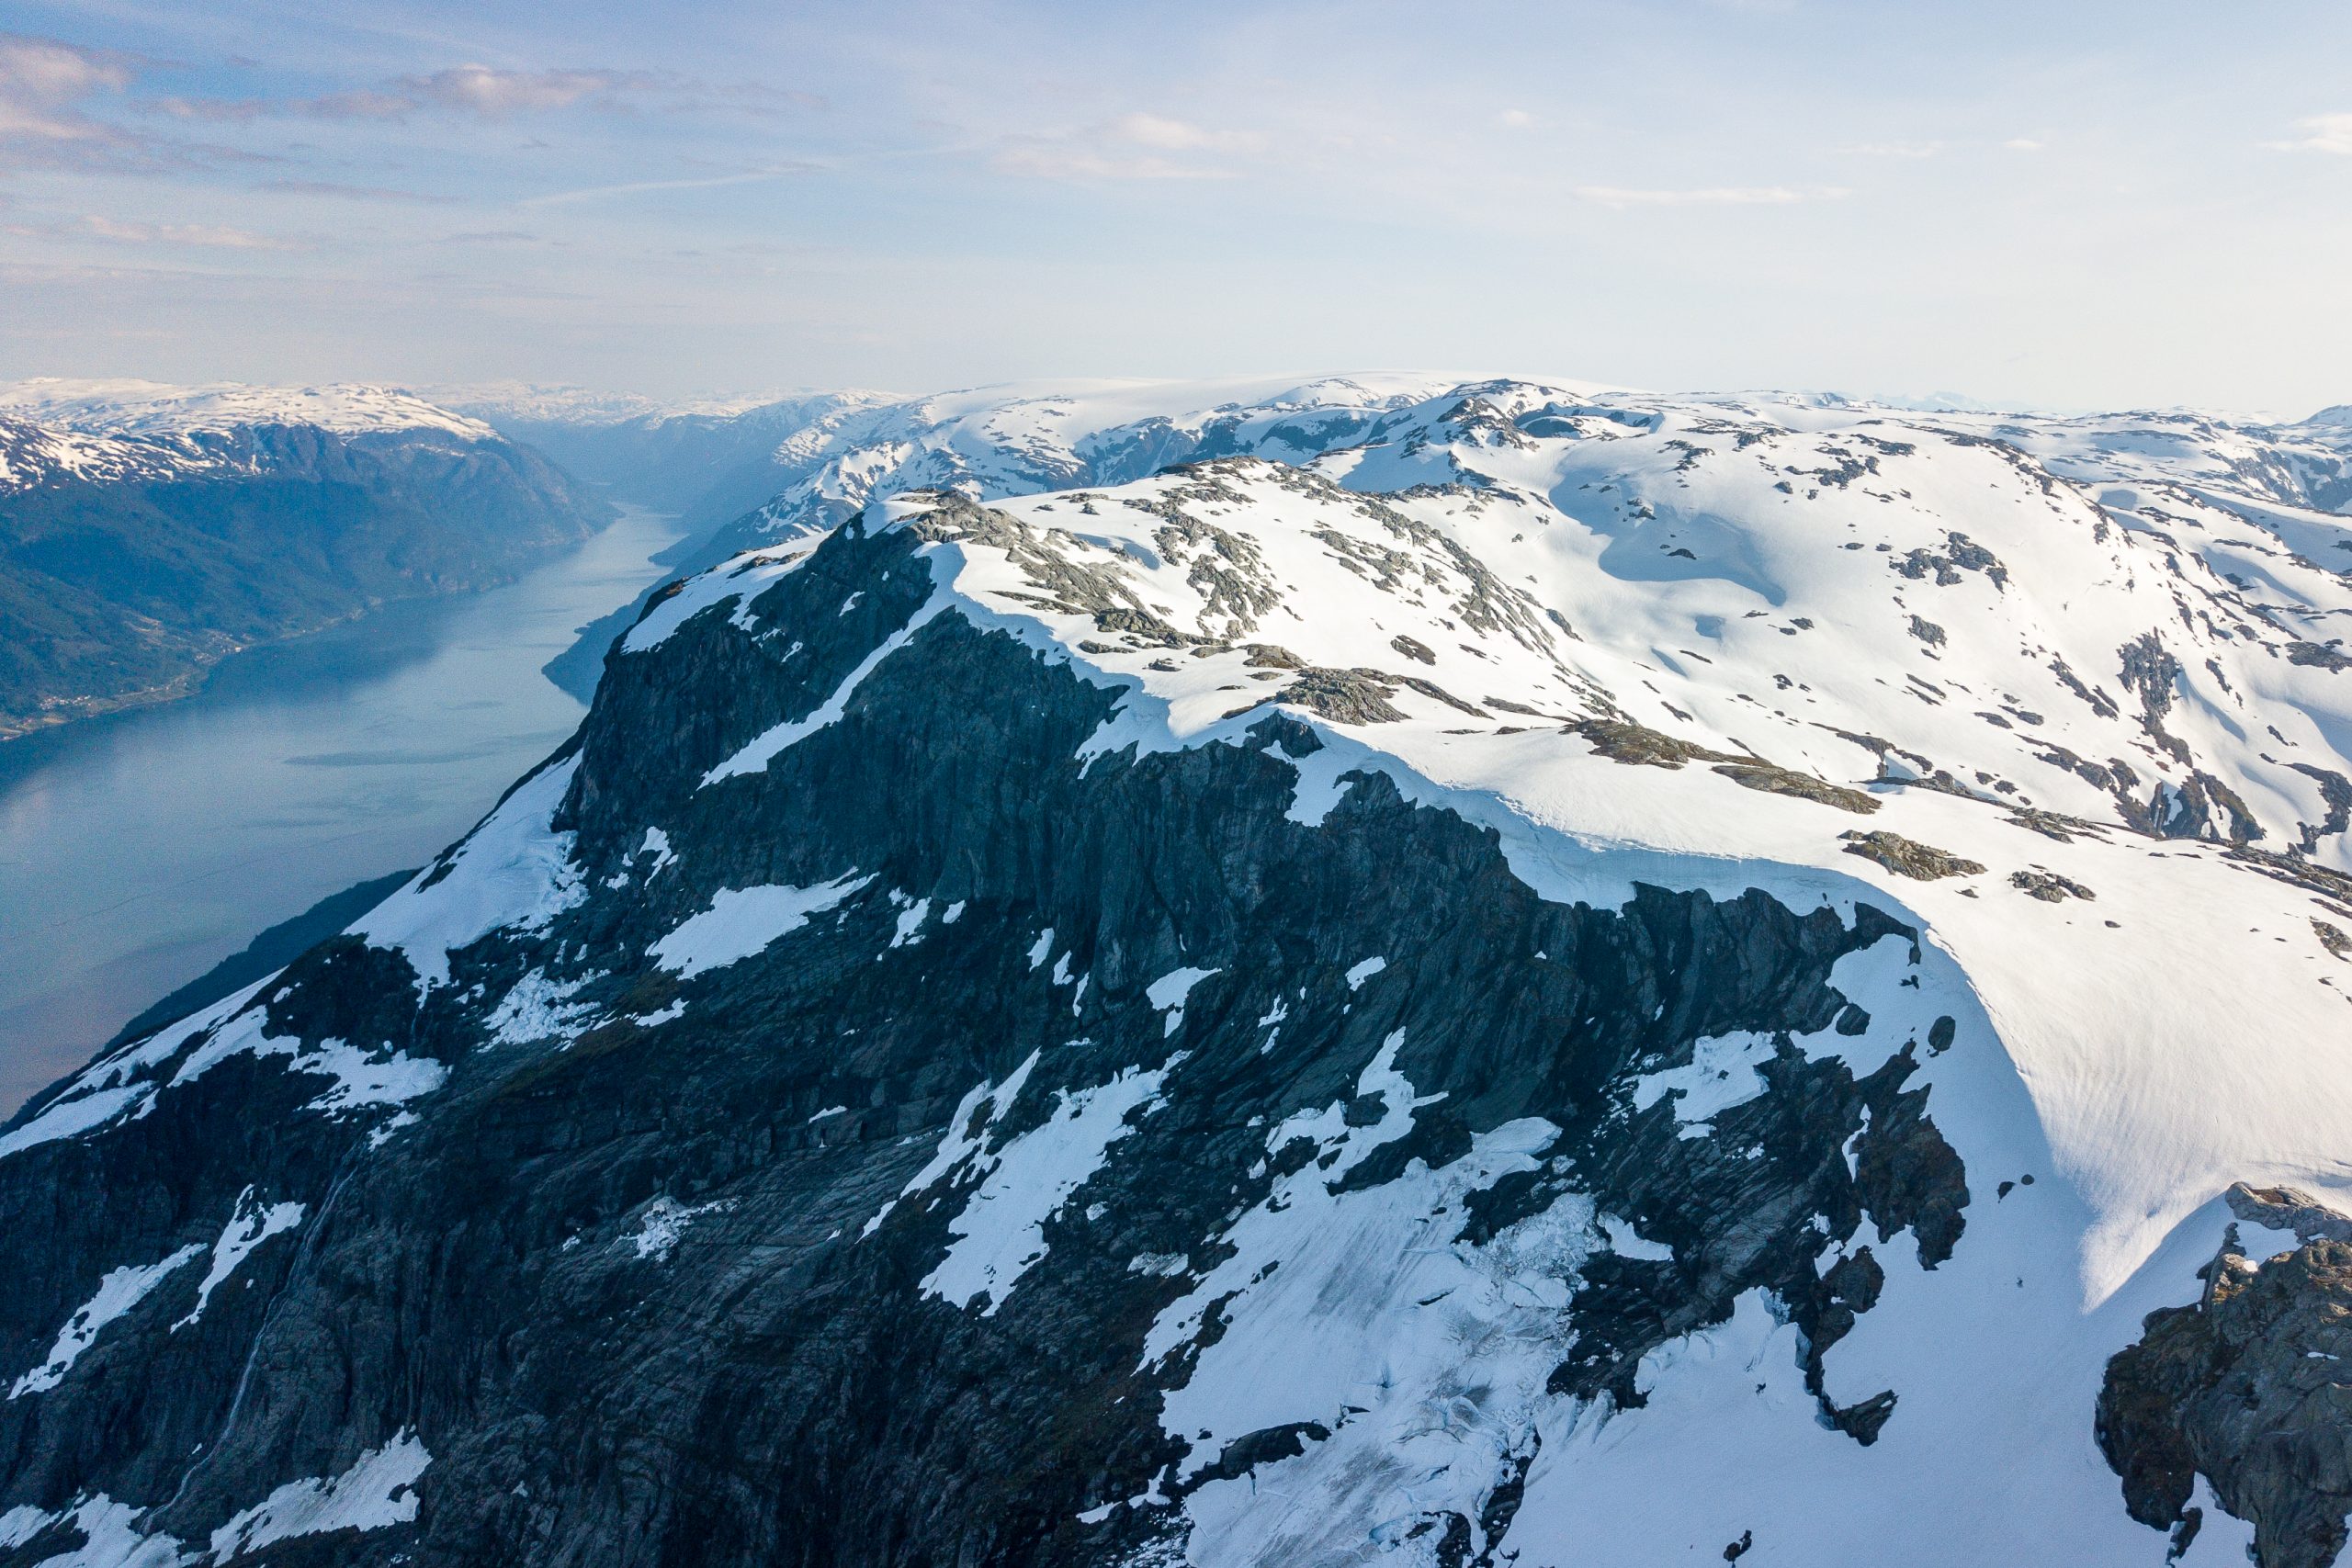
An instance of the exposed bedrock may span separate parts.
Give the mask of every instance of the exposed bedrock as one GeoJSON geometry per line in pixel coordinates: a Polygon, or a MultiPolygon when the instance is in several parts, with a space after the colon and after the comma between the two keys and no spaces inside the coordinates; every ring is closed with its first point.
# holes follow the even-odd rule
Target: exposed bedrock
{"type": "MultiPolygon", "coordinates": [[[[1821,1420],[1868,1444],[1902,1414],[1900,1388],[1839,1407],[1820,1376],[1901,1247],[1931,1268],[1966,1243],[1968,1178],[1913,1075],[1948,1022],[1860,1075],[1794,1038],[1871,1027],[1830,977],[1841,957],[1912,935],[1890,917],[1645,886],[1621,909],[1548,902],[1513,874],[1493,833],[1408,799],[1385,774],[1349,775],[1334,800],[1298,798],[1314,730],[1272,713],[1239,745],[1080,756],[1119,696],[953,611],[906,628],[933,589],[913,536],[850,528],[746,606],[715,605],[645,652],[616,651],[582,737],[548,766],[577,768],[554,827],[571,835],[577,881],[535,929],[504,929],[459,950],[421,1001],[410,957],[345,936],[309,953],[266,989],[267,1036],[300,1056],[234,1055],[118,1123],[0,1159],[0,1220],[17,1252],[0,1310],[0,1366],[34,1367],[108,1272],[214,1246],[245,1203],[302,1204],[301,1222],[261,1243],[185,1328],[206,1270],[196,1254],[119,1316],[49,1388],[0,1403],[0,1509],[30,1505],[51,1520],[0,1562],[37,1562],[94,1533],[63,1512],[97,1495],[141,1508],[136,1531],[197,1551],[287,1485],[430,1451],[430,1465],[374,1519],[266,1544],[252,1561],[513,1564],[1010,1564],[1109,1562],[1182,1537],[1180,1508],[1103,1506],[1235,1478],[1330,1438],[1319,1420],[1239,1435],[1187,1473],[1162,1412],[1227,1328],[1218,1307],[1172,1355],[1146,1359],[1154,1321],[1233,1249],[1233,1221],[1307,1168],[1354,1192],[1449,1165],[1508,1122],[1548,1123],[1527,1168],[1468,1193],[1451,1241],[1474,1247],[1571,1198],[1628,1224],[1646,1245],[1596,1249],[1569,1280],[1551,1394],[1638,1408],[1641,1358],[1759,1290],[1802,1328],[1821,1420]],[[667,964],[656,947],[744,889],[823,887],[834,901],[744,956],[667,964]],[[1671,1095],[1636,1104],[1635,1078],[1690,1066],[1698,1042],[1745,1032],[1764,1087],[1692,1136],[1671,1095]],[[1008,1159],[1044,1148],[1035,1184],[1070,1181],[1025,1232],[978,1257],[984,1156],[910,1186],[944,1145],[1008,1159]],[[320,1102],[334,1047],[448,1076],[391,1117],[320,1102]],[[840,712],[746,771],[722,768],[756,739],[835,703],[840,712]],[[1269,1148],[1270,1129],[1328,1106],[1335,1130],[1269,1148]],[[1371,1126],[1378,1145],[1341,1160],[1335,1139],[1371,1126]],[[902,636],[844,699],[844,680],[902,636]]],[[[1532,1451],[1506,1461],[1476,1507],[1424,1518],[1414,1536],[1447,1563],[1496,1560],[1532,1451]]],[[[138,1080],[164,1083],[209,1047],[198,1030],[138,1080]]],[[[1331,1540],[1362,1541],[1366,1521],[1335,1515],[1331,1540]]]]}
{"type": "Polygon", "coordinates": [[[2241,1182],[2228,1195],[2231,1210],[2250,1224],[2293,1233],[2301,1244],[2264,1262],[2250,1260],[2235,1224],[2202,1275],[2207,1284],[2199,1303],[2149,1314],[2142,1339],[2110,1359],[2099,1400],[2098,1434],[2134,1519],[2173,1532],[2177,1551],[2185,1550],[2205,1520],[2191,1500],[2199,1475],[2229,1513],[2254,1523],[2256,1557],[2263,1568],[2327,1568],[2342,1553],[2352,1507],[2352,1384],[2342,1380],[2352,1348],[2352,1220],[2294,1189],[2253,1190],[2241,1182]]]}

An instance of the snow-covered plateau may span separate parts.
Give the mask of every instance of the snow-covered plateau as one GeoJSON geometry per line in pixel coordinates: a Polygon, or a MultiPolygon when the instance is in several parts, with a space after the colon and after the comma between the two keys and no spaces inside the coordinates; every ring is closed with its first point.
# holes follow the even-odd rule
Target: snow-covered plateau
{"type": "Polygon", "coordinates": [[[0,1217],[19,1280],[0,1306],[0,1562],[678,1563],[1335,1564],[2331,1564],[2351,1507],[2352,1076],[2352,418],[2265,425],[2175,412],[2061,418],[1384,374],[1284,383],[1112,383],[821,402],[764,457],[788,482],[726,535],[737,553],[658,592],[612,650],[582,729],[406,889],[275,976],[92,1064],[0,1130],[0,1217]]]}

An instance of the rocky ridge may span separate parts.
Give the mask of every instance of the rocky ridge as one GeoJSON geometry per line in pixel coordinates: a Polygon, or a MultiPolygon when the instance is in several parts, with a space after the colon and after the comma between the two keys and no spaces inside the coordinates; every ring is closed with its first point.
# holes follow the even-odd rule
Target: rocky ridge
{"type": "MultiPolygon", "coordinates": [[[[408,889],[274,977],[93,1065],[0,1133],[0,1222],[29,1249],[0,1346],[24,1371],[0,1411],[0,1534],[21,1560],[654,1562],[2299,1562],[2344,1516],[2307,1464],[2252,1458],[2261,1430],[2310,1429],[2340,1298],[2329,1237],[2197,1275],[2233,1224],[2229,1182],[2320,1191],[2279,1204],[2311,1224],[2346,1131],[2339,963],[2312,922],[2342,908],[2345,849],[2318,774],[2342,771],[2332,671],[2291,656],[2336,614],[2341,580],[2284,562],[2293,604],[2232,585],[2187,545],[1952,415],[1652,413],[1504,383],[1405,410],[1306,467],[1239,457],[988,504],[945,491],[880,496],[832,528],[768,543],[659,596],[614,650],[583,730],[408,889]],[[2244,1371],[2285,1416],[2215,1417],[2171,1368],[2239,1365],[2245,1342],[2301,1361],[2244,1371]]],[[[2216,490],[2207,532],[2282,538],[2344,524],[2216,490]]]]}

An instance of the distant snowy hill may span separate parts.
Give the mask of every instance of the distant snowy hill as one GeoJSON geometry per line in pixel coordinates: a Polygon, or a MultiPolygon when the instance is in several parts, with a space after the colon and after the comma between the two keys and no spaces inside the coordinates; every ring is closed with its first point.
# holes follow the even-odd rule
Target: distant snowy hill
{"type": "Polygon", "coordinates": [[[0,386],[0,414],[85,433],[186,438],[257,427],[310,427],[342,435],[435,430],[474,442],[494,434],[487,424],[458,414],[407,393],[375,386],[345,384],[301,388],[264,387],[228,383],[185,388],[134,379],[77,380],[41,378],[0,386]]]}
{"type": "Polygon", "coordinates": [[[633,395],[599,393],[574,388],[509,384],[432,389],[435,399],[545,453],[570,472],[607,488],[612,497],[678,516],[689,530],[708,530],[760,505],[796,477],[788,459],[779,458],[777,450],[798,431],[831,413],[880,400],[881,394],[815,392],[662,402],[633,395]]]}
{"type": "Polygon", "coordinates": [[[0,1129],[0,1219],[17,1253],[1,1310],[0,1562],[1109,1564],[2109,1565],[2325,1568],[2352,1517],[2352,430],[2158,413],[2066,418],[1385,374],[1286,381],[1000,389],[827,410],[775,448],[791,481],[732,531],[741,552],[662,589],[613,648],[582,731],[406,888],[272,976],[94,1062],[0,1129]]]}
{"type": "Polygon", "coordinates": [[[502,581],[542,550],[585,536],[611,511],[537,455],[479,422],[397,391],[367,386],[174,388],[148,382],[40,380],[0,386],[0,737],[186,692],[210,664],[243,647],[341,620],[386,600],[502,581]]]}

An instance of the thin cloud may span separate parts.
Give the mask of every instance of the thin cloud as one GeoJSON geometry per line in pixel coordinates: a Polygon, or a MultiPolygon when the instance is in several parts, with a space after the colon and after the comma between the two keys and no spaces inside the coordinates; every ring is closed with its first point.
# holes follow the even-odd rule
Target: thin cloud
{"type": "Polygon", "coordinates": [[[1854,155],[1914,160],[1922,160],[1935,157],[1943,151],[1944,143],[1939,141],[1897,141],[1864,143],[1839,149],[1842,152],[1854,155]]]}
{"type": "Polygon", "coordinates": [[[1138,112],[1060,136],[1009,138],[992,155],[989,165],[996,173],[1018,176],[1069,180],[1188,180],[1233,178],[1238,172],[1228,164],[1195,155],[1246,157],[1262,150],[1263,139],[1255,133],[1216,130],[1168,117],[1138,112]]]}
{"type": "Polygon", "coordinates": [[[298,248],[288,241],[230,227],[210,225],[154,224],[122,221],[97,215],[85,216],[73,232],[113,243],[141,245],[172,245],[250,251],[281,251],[298,248]]]}
{"type": "Polygon", "coordinates": [[[1834,186],[1807,192],[1783,186],[1714,187],[1690,189],[1666,189],[1583,186],[1575,187],[1571,193],[1579,200],[1612,208],[1703,206],[1764,206],[1794,204],[1813,200],[1838,199],[1848,193],[1834,186]]]}
{"type": "Polygon", "coordinates": [[[823,100],[811,95],[748,83],[716,85],[665,73],[594,69],[504,70],[475,62],[401,77],[372,86],[307,97],[163,98],[150,106],[156,112],[190,120],[244,122],[267,117],[355,121],[398,121],[417,114],[444,114],[491,121],[576,108],[619,115],[647,108],[673,112],[720,107],[772,111],[788,107],[822,108],[823,100]]]}
{"type": "Polygon", "coordinates": [[[1107,129],[1112,139],[1139,147],[1167,152],[1214,151],[1224,152],[1251,152],[1261,145],[1261,138],[1249,133],[1212,130],[1186,121],[1144,113],[1131,113],[1113,121],[1107,129]]]}
{"type": "Polygon", "coordinates": [[[265,182],[256,188],[280,194],[324,197],[365,201],[447,205],[458,204],[458,197],[391,187],[352,185],[334,182],[288,178],[265,182]]]}
{"type": "Polygon", "coordinates": [[[130,63],[126,57],[25,35],[0,32],[0,166],[86,167],[150,162],[137,140],[88,117],[78,107],[97,96],[120,93],[131,78],[130,63]]]}
{"type": "Polygon", "coordinates": [[[2333,113],[2305,118],[2297,122],[2298,129],[2306,134],[2297,139],[2264,143],[2267,148],[2281,151],[2307,151],[2352,156],[2352,113],[2333,113]]]}
{"type": "Polygon", "coordinates": [[[707,188],[765,182],[818,171],[820,165],[806,163],[788,163],[749,171],[709,176],[619,183],[546,194],[523,199],[518,205],[527,208],[552,206],[650,192],[707,188]]]}
{"type": "Polygon", "coordinates": [[[87,111],[96,104],[122,95],[139,73],[156,62],[119,51],[89,49],[51,39],[0,32],[0,171],[37,168],[105,174],[149,174],[277,161],[264,154],[142,134],[96,118],[87,111]]]}

